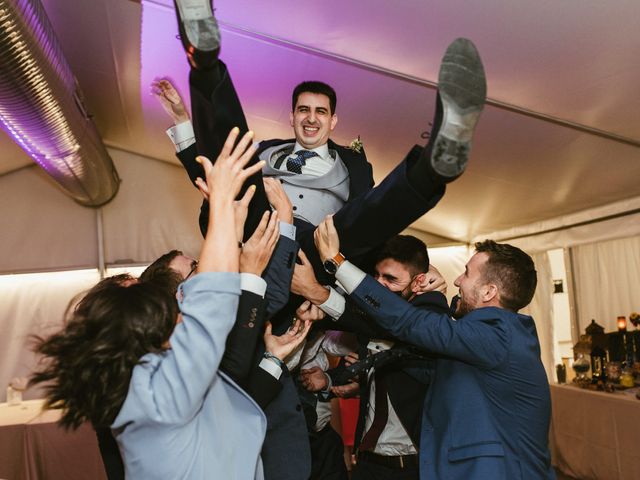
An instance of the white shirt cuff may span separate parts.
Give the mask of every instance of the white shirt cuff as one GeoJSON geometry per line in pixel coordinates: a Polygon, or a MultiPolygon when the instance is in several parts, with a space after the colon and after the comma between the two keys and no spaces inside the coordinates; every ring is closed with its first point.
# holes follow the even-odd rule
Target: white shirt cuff
{"type": "Polygon", "coordinates": [[[282,373],[282,368],[274,362],[265,358],[260,361],[259,367],[264,370],[275,378],[279,380],[282,373]]]}
{"type": "Polygon", "coordinates": [[[335,277],[347,294],[351,294],[356,289],[366,276],[366,273],[361,270],[350,262],[345,260],[338,268],[335,277]]]}
{"type": "Polygon", "coordinates": [[[279,224],[279,232],[280,234],[289,238],[292,240],[295,240],[296,228],[294,225],[280,221],[279,224]]]}
{"type": "Polygon", "coordinates": [[[327,384],[326,388],[325,388],[320,391],[327,393],[329,393],[330,390],[333,386],[331,377],[325,372],[323,372],[327,380],[327,384]]]}
{"type": "Polygon", "coordinates": [[[265,293],[267,284],[264,279],[254,274],[250,273],[240,273],[240,284],[241,290],[248,291],[257,294],[264,298],[265,293]]]}
{"type": "Polygon", "coordinates": [[[345,298],[339,294],[336,290],[329,286],[329,296],[327,300],[323,303],[318,306],[320,309],[335,320],[336,320],[344,313],[345,307],[345,298]]]}
{"type": "Polygon", "coordinates": [[[166,132],[169,137],[174,144],[177,152],[184,150],[196,142],[192,122],[189,120],[170,127],[166,132]]]}

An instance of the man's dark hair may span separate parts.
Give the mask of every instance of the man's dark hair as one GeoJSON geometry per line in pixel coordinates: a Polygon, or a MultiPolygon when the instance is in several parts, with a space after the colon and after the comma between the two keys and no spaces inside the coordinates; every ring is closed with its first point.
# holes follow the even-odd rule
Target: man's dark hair
{"type": "Polygon", "coordinates": [[[39,338],[35,350],[46,357],[46,365],[31,377],[30,385],[46,382],[46,407],[62,407],[63,413],[59,423],[66,428],[76,428],[86,421],[90,421],[94,427],[107,427],[112,424],[121,408],[128,392],[132,371],[144,354],[163,352],[174,328],[179,310],[174,294],[160,286],[159,273],[155,282],[128,283],[134,279],[127,275],[120,275],[104,279],[91,289],[76,306],[63,330],[44,340],[39,338]]]}
{"type": "Polygon", "coordinates": [[[329,85],[323,82],[317,81],[304,81],[295,87],[292,94],[292,111],[295,111],[298,99],[301,94],[306,92],[316,94],[321,94],[326,96],[329,98],[330,110],[331,115],[335,114],[337,102],[337,96],[335,90],[329,85]]]}
{"type": "Polygon", "coordinates": [[[426,243],[413,236],[407,235],[397,235],[386,242],[375,256],[375,264],[387,259],[392,259],[408,267],[410,274],[414,276],[420,273],[428,272],[429,266],[429,260],[426,243]]]}
{"type": "Polygon", "coordinates": [[[157,271],[163,271],[169,268],[170,263],[178,256],[183,254],[183,252],[179,250],[171,250],[171,251],[163,255],[157,259],[143,271],[139,278],[139,280],[143,282],[148,280],[154,276],[157,271]]]}
{"type": "Polygon", "coordinates": [[[501,305],[506,309],[516,312],[530,303],[534,295],[537,283],[537,275],[534,263],[530,256],[518,248],[508,244],[499,244],[492,240],[474,243],[476,251],[486,253],[488,258],[482,273],[484,280],[489,283],[493,283],[498,286],[501,305]]]}

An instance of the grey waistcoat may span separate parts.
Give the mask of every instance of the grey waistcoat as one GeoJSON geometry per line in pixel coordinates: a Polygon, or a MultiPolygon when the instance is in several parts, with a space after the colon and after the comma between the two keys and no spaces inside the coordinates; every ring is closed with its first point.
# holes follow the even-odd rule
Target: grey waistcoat
{"type": "Polygon", "coordinates": [[[263,175],[277,177],[282,181],[283,187],[293,206],[295,216],[312,224],[317,225],[322,222],[326,215],[335,213],[342,207],[349,197],[349,175],[346,167],[336,151],[330,149],[330,154],[335,161],[332,168],[325,175],[319,176],[304,174],[297,174],[282,170],[275,169],[273,165],[293,152],[294,144],[291,143],[268,148],[261,152],[259,158],[267,162],[263,169],[263,175]]]}

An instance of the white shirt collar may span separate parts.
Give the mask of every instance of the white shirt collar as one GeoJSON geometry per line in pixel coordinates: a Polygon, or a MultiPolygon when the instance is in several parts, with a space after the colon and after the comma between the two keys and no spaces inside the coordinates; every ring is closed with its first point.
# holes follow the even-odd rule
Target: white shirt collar
{"type": "Polygon", "coordinates": [[[293,152],[294,153],[300,150],[308,150],[317,153],[320,158],[327,160],[332,158],[329,153],[328,142],[316,148],[312,149],[307,149],[302,146],[296,141],[293,152]]]}

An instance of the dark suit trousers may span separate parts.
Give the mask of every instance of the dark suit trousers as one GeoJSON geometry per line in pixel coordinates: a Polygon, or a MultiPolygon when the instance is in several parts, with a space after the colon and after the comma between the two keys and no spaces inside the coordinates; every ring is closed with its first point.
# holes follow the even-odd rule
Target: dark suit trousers
{"type": "Polygon", "coordinates": [[[312,468],[310,480],[348,480],[348,474],[344,459],[344,448],[342,439],[338,433],[332,428],[329,423],[319,432],[310,433],[309,437],[312,457],[312,468]]]}
{"type": "Polygon", "coordinates": [[[351,480],[419,480],[419,469],[417,465],[408,467],[401,469],[390,468],[385,466],[368,462],[365,460],[359,460],[353,468],[352,473],[351,480]]]}

